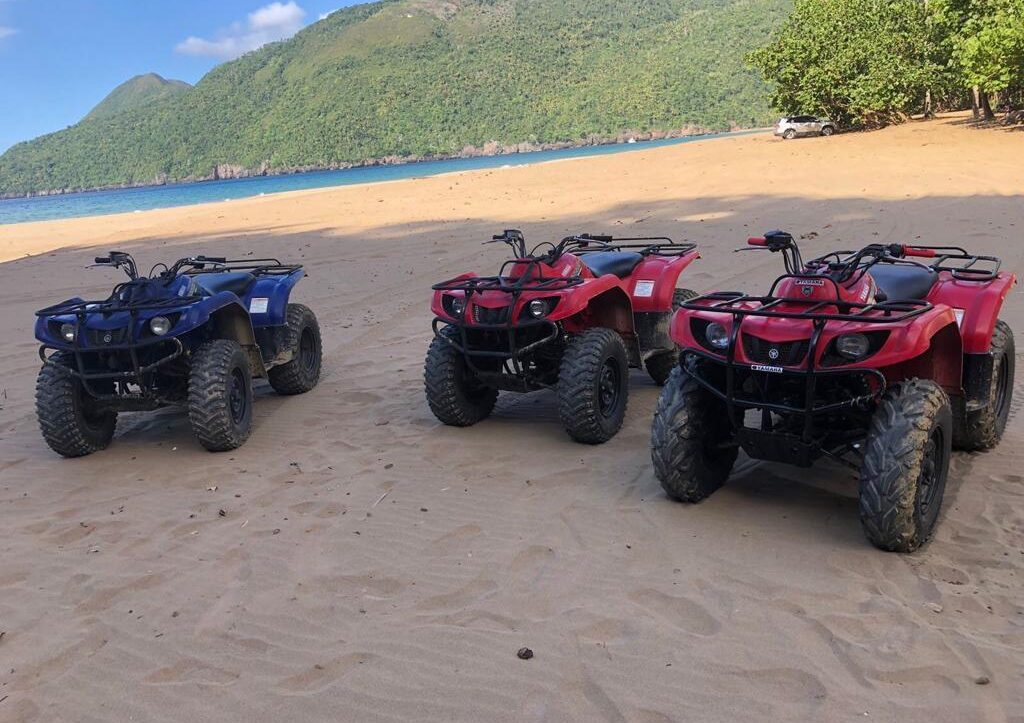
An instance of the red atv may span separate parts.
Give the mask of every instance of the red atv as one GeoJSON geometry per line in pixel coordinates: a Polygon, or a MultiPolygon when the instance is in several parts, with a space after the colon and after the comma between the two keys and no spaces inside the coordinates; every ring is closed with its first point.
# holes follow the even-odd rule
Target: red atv
{"type": "Polygon", "coordinates": [[[627,404],[629,367],[645,367],[655,382],[662,385],[678,362],[678,349],[667,334],[672,311],[696,293],[675,288],[680,272],[699,256],[694,244],[677,244],[667,238],[620,238],[591,235],[570,236],[556,243],[545,242],[528,251],[521,231],[508,230],[488,241],[509,244],[514,256],[503,264],[498,276],[482,277],[469,273],[433,286],[434,333],[425,364],[426,396],[432,411],[440,421],[453,426],[470,426],[491,414],[500,390],[522,392],[553,388],[557,393],[560,420],[571,437],[579,442],[597,444],[609,440],[621,428],[627,404]]]}
{"type": "Polygon", "coordinates": [[[656,474],[671,499],[700,502],[725,482],[741,448],[752,458],[807,466],[823,455],[859,470],[859,510],[864,532],[873,544],[885,550],[912,551],[928,537],[938,517],[948,473],[951,447],[976,451],[993,447],[1003,434],[1011,402],[1015,359],[1013,332],[997,315],[1016,277],[999,271],[999,258],[973,255],[960,248],[872,244],[856,252],[838,251],[804,263],[791,235],[778,231],[748,241],[752,247],[782,253],[787,273],[775,280],[765,297],[726,291],[708,294],[684,303],[671,324],[671,336],[681,347],[680,363],[660,395],[652,430],[652,456],[656,474]],[[910,258],[931,259],[927,265],[910,258]]]}

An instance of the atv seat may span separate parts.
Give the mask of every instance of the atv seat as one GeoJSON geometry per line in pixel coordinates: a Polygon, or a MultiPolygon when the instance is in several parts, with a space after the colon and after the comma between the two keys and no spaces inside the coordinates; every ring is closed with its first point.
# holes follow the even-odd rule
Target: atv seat
{"type": "Polygon", "coordinates": [[[597,276],[612,274],[620,278],[624,278],[630,275],[635,268],[644,258],[641,254],[633,252],[620,252],[607,251],[586,253],[580,256],[581,261],[597,276]]]}
{"type": "Polygon", "coordinates": [[[255,281],[255,275],[245,272],[223,272],[217,273],[196,274],[195,278],[197,285],[210,295],[226,291],[231,292],[240,297],[247,292],[255,281]]]}
{"type": "Polygon", "coordinates": [[[875,281],[878,288],[886,297],[887,301],[910,300],[924,300],[938,279],[938,274],[934,270],[918,266],[879,263],[871,267],[869,272],[875,281]]]}

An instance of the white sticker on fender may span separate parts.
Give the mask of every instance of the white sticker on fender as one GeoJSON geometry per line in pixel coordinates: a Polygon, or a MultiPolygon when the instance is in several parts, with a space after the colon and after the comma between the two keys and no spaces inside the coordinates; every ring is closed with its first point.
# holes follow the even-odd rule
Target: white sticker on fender
{"type": "Polygon", "coordinates": [[[962,322],[964,317],[965,309],[953,308],[954,313],[958,327],[962,326],[962,322]]]}
{"type": "Polygon", "coordinates": [[[638,297],[652,297],[654,288],[655,281],[651,280],[638,280],[635,286],[634,295],[638,297]]]}
{"type": "Polygon", "coordinates": [[[265,297],[256,297],[251,300],[249,310],[253,314],[263,314],[267,312],[269,299],[265,297]]]}

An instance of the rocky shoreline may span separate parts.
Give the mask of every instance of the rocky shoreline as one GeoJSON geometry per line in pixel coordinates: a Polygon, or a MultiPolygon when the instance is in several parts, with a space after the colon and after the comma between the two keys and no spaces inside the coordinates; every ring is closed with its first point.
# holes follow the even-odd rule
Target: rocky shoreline
{"type": "MultiPolygon", "coordinates": [[[[234,164],[217,164],[207,175],[176,178],[164,175],[145,182],[118,184],[85,188],[67,188],[18,193],[0,193],[0,200],[6,200],[58,196],[79,193],[161,187],[160,186],[257,177],[276,176],[367,167],[402,165],[425,162],[511,155],[541,151],[558,150],[671,139],[725,132],[696,127],[685,127],[680,129],[645,131],[624,131],[614,136],[589,136],[581,140],[546,143],[522,142],[508,145],[493,140],[481,146],[466,145],[459,153],[403,156],[388,156],[357,162],[340,162],[329,164],[282,168],[273,168],[265,161],[255,168],[234,164]]],[[[743,129],[731,123],[728,132],[743,129]]]]}

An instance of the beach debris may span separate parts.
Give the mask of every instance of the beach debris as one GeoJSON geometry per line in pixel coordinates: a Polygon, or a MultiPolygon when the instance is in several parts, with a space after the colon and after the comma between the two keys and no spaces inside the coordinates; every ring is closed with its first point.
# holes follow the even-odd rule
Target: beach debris
{"type": "Polygon", "coordinates": [[[385,426],[389,424],[391,420],[382,418],[380,419],[379,419],[374,422],[375,426],[385,426]]]}
{"type": "Polygon", "coordinates": [[[376,501],[372,506],[373,509],[391,493],[391,489],[386,490],[376,501]]]}
{"type": "Polygon", "coordinates": [[[422,512],[427,512],[429,511],[428,508],[424,507],[421,507],[420,510],[422,512]]]}
{"type": "Polygon", "coordinates": [[[280,528],[274,528],[272,532],[272,535],[276,535],[280,534],[281,530],[280,528]]]}
{"type": "Polygon", "coordinates": [[[978,676],[974,681],[976,685],[980,685],[982,686],[987,685],[991,682],[989,677],[985,676],[978,676]]]}
{"type": "Polygon", "coordinates": [[[387,470],[389,470],[393,468],[394,466],[394,464],[392,463],[388,463],[384,465],[384,469],[387,470]]]}
{"type": "Polygon", "coordinates": [[[534,653],[531,649],[527,647],[522,647],[517,652],[517,658],[524,660],[528,660],[534,657],[534,653]]]}
{"type": "Polygon", "coordinates": [[[942,605],[935,603],[925,603],[925,606],[931,610],[935,613],[941,613],[944,609],[942,605]]]}
{"type": "Polygon", "coordinates": [[[227,513],[225,509],[222,508],[218,510],[218,515],[221,517],[226,517],[227,513]]]}
{"type": "Polygon", "coordinates": [[[217,485],[213,485],[209,487],[207,487],[207,491],[215,491],[218,489],[217,485]]]}

